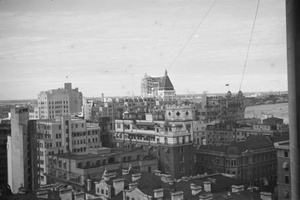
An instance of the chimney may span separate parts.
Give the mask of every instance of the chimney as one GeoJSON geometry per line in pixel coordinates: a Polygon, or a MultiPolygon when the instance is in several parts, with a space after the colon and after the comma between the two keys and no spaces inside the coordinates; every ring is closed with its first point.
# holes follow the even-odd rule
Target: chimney
{"type": "Polygon", "coordinates": [[[90,191],[91,189],[91,179],[87,179],[87,191],[90,191]]]}
{"type": "Polygon", "coordinates": [[[204,181],[204,191],[209,192],[211,192],[211,182],[209,181],[204,181]]]}
{"type": "Polygon", "coordinates": [[[213,198],[213,197],[212,193],[205,193],[199,196],[199,200],[212,200],[213,198]]]}
{"type": "Polygon", "coordinates": [[[192,194],[193,195],[195,195],[202,191],[202,187],[200,186],[198,186],[193,183],[191,183],[190,186],[192,194]]]}
{"type": "Polygon", "coordinates": [[[171,200],[184,199],[184,192],[182,191],[174,191],[176,192],[172,192],[170,193],[171,197],[171,200]]]}
{"type": "Polygon", "coordinates": [[[81,200],[85,198],[85,193],[82,191],[78,191],[80,192],[75,192],[74,195],[74,200],[81,200]]]}
{"type": "Polygon", "coordinates": [[[171,180],[171,175],[167,174],[161,174],[161,181],[163,181],[165,183],[169,183],[171,180]]]}
{"type": "Polygon", "coordinates": [[[162,188],[158,188],[160,189],[155,189],[154,192],[154,198],[156,199],[165,197],[164,196],[164,189],[162,188]]]}
{"type": "Polygon", "coordinates": [[[132,189],[137,188],[138,184],[139,183],[135,182],[133,183],[129,183],[129,189],[132,189]]]}
{"type": "Polygon", "coordinates": [[[155,170],[155,175],[157,176],[161,176],[161,171],[159,170],[155,170]]]}
{"type": "Polygon", "coordinates": [[[141,173],[136,173],[138,174],[132,174],[132,181],[134,182],[141,178],[142,174],[141,176],[141,173]]]}
{"type": "Polygon", "coordinates": [[[233,185],[231,186],[232,190],[232,193],[236,193],[240,192],[244,190],[244,185],[233,185]]]}
{"type": "Polygon", "coordinates": [[[123,192],[124,186],[124,179],[116,179],[114,180],[113,181],[114,195],[116,195],[120,193],[122,190],[123,192]]]}
{"type": "Polygon", "coordinates": [[[260,192],[260,196],[261,200],[272,200],[272,193],[266,192],[260,192]]]}

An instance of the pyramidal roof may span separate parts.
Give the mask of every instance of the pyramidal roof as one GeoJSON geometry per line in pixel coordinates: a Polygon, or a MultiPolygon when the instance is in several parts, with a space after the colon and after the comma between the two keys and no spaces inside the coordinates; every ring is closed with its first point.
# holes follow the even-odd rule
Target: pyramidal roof
{"type": "Polygon", "coordinates": [[[159,85],[159,89],[162,90],[174,90],[174,88],[168,76],[167,71],[168,70],[165,70],[165,74],[162,78],[159,85]]]}

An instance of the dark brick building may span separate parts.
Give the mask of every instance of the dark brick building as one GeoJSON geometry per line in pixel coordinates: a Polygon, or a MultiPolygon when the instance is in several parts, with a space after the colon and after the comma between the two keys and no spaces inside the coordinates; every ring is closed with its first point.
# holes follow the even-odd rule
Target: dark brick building
{"type": "Polygon", "coordinates": [[[198,148],[195,153],[196,157],[196,173],[201,174],[206,173],[210,174],[215,173],[224,173],[231,174],[240,179],[247,180],[251,184],[265,190],[273,189],[276,184],[277,163],[276,152],[272,139],[264,136],[250,136],[246,141],[238,142],[233,142],[228,146],[203,145],[198,148]]]}
{"type": "Polygon", "coordinates": [[[11,125],[9,124],[0,124],[0,185],[5,185],[8,183],[8,179],[7,174],[8,174],[7,167],[7,136],[11,134],[11,125]]]}

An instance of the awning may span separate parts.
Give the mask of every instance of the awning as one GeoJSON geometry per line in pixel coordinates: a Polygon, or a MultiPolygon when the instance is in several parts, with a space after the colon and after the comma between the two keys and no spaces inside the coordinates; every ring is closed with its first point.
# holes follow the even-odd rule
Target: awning
{"type": "Polygon", "coordinates": [[[289,168],[289,162],[284,162],[282,166],[282,168],[287,169],[285,168],[289,168]]]}

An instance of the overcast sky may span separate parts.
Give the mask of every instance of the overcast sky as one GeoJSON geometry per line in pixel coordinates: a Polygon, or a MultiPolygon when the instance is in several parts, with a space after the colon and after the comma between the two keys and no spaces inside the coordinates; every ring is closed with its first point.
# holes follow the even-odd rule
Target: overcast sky
{"type": "MultiPolygon", "coordinates": [[[[63,87],[64,82],[70,82],[88,97],[98,97],[103,93],[107,96],[140,95],[140,88],[141,80],[145,73],[152,76],[163,76],[166,68],[177,94],[210,92],[227,92],[226,83],[230,84],[231,91],[235,93],[239,90],[248,45],[257,5],[257,0],[218,0],[173,65],[170,66],[173,60],[204,17],[215,0],[55,0],[0,0],[0,99],[20,99],[37,98],[37,94],[41,91],[63,87]]],[[[279,0],[261,0],[258,12],[243,83],[241,88],[243,92],[258,91],[287,91],[286,41],[285,18],[285,1],[279,0]]]]}

